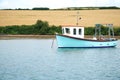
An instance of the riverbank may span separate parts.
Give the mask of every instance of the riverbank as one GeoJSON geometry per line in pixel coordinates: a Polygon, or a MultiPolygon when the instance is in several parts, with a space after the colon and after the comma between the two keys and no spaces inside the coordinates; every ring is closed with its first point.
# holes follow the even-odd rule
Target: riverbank
{"type": "MultiPolygon", "coordinates": [[[[55,35],[0,35],[0,40],[3,39],[26,39],[28,38],[33,39],[31,38],[35,39],[33,38],[38,39],[44,39],[55,38],[55,35]]],[[[85,38],[92,38],[94,36],[89,35],[85,35],[85,38]]],[[[115,36],[115,38],[120,39],[120,36],[115,36]]]]}
{"type": "Polygon", "coordinates": [[[23,39],[32,38],[30,39],[34,38],[39,39],[44,39],[55,38],[55,35],[0,35],[0,39],[17,39],[15,38],[19,39],[18,38],[23,39]]]}

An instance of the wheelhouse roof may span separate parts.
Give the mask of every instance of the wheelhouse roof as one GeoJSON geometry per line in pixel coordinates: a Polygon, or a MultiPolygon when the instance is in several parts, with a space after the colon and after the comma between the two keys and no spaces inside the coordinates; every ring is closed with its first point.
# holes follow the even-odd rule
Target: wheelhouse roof
{"type": "Polygon", "coordinates": [[[60,25],[63,27],[84,27],[84,26],[72,25],[60,25]]]}

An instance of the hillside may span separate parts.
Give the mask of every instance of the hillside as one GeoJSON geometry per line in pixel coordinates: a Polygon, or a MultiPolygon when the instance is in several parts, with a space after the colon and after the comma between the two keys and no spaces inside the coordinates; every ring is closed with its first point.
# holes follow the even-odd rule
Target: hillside
{"type": "Polygon", "coordinates": [[[118,10],[113,9],[113,10],[50,10],[44,11],[28,10],[19,10],[21,11],[17,10],[0,10],[0,26],[15,25],[31,25],[33,24],[38,20],[48,21],[50,25],[75,25],[76,23],[76,17],[77,11],[79,11],[80,15],[79,16],[83,19],[79,20],[79,25],[82,26],[88,27],[89,26],[94,26],[94,24],[99,23],[103,24],[110,23],[115,24],[113,25],[117,27],[120,26],[120,12],[119,8],[118,10]]]}

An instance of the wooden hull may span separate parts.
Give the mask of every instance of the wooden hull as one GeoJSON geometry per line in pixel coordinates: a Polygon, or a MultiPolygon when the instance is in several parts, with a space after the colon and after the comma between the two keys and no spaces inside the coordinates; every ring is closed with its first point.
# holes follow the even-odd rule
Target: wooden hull
{"type": "Polygon", "coordinates": [[[111,47],[115,47],[117,44],[117,40],[116,39],[110,40],[95,40],[85,39],[72,37],[63,35],[57,35],[59,34],[56,35],[57,43],[58,47],[61,48],[76,48],[74,47],[78,48],[76,47],[81,48],[102,48],[111,47]]]}

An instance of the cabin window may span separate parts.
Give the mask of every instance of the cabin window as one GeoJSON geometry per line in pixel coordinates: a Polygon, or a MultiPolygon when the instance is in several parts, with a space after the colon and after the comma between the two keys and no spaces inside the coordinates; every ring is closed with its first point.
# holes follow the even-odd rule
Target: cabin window
{"type": "Polygon", "coordinates": [[[66,33],[70,34],[70,29],[69,28],[65,28],[66,32],[66,33]]]}
{"type": "Polygon", "coordinates": [[[64,34],[64,29],[62,29],[62,34],[64,34]]]}
{"type": "Polygon", "coordinates": [[[79,29],[79,35],[81,35],[81,29],[79,29]]]}
{"type": "Polygon", "coordinates": [[[73,34],[76,35],[76,29],[74,27],[73,32],[73,34]]]}

